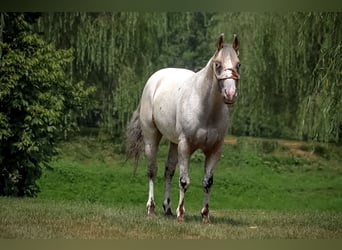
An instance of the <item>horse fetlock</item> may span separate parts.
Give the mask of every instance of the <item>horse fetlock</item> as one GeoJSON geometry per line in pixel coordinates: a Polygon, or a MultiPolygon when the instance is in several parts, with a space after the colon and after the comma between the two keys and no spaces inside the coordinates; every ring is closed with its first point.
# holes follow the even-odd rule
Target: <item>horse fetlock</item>
{"type": "Polygon", "coordinates": [[[163,205],[164,213],[166,216],[170,216],[174,215],[172,213],[171,206],[171,202],[170,198],[168,198],[164,200],[163,205]]]}
{"type": "Polygon", "coordinates": [[[166,208],[164,208],[164,215],[167,216],[172,216],[173,215],[172,211],[170,207],[166,208]]]}
{"type": "Polygon", "coordinates": [[[152,200],[148,202],[147,205],[147,212],[148,216],[154,216],[155,206],[155,204],[153,200],[152,200]]]}
{"type": "Polygon", "coordinates": [[[201,214],[203,223],[208,224],[206,223],[210,223],[209,216],[209,206],[207,203],[206,205],[203,209],[202,207],[201,214]]]}
{"type": "Polygon", "coordinates": [[[177,221],[179,222],[183,222],[184,220],[185,209],[184,206],[179,206],[181,207],[178,207],[176,211],[177,217],[177,221]]]}

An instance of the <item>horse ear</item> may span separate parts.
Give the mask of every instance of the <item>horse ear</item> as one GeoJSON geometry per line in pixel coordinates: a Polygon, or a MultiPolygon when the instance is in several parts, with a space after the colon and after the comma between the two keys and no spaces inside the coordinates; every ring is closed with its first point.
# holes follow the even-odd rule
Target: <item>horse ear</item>
{"type": "Polygon", "coordinates": [[[223,40],[224,35],[222,32],[221,35],[219,37],[217,44],[217,51],[221,50],[223,48],[224,42],[224,38],[223,40]]]}
{"type": "Polygon", "coordinates": [[[234,39],[232,45],[237,54],[239,54],[239,49],[240,43],[238,38],[236,34],[234,34],[234,39]]]}

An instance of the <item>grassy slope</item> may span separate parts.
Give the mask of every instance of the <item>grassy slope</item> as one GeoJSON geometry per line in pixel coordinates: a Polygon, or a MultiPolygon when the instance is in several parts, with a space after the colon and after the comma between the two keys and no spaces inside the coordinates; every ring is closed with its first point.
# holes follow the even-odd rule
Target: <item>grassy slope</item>
{"type": "MultiPolygon", "coordinates": [[[[216,209],[242,209],[295,210],[329,210],[342,211],[342,166],[338,147],[332,146],[321,151],[330,154],[323,157],[311,152],[311,146],[307,146],[308,157],[292,153],[289,149],[274,141],[266,143],[262,140],[258,140],[247,138],[240,138],[237,143],[225,145],[225,149],[216,169],[212,191],[211,208],[216,209]]],[[[62,145],[62,158],[52,163],[54,170],[46,170],[39,182],[41,187],[39,198],[58,200],[87,201],[115,206],[140,206],[144,208],[147,199],[148,191],[145,163],[142,159],[135,177],[133,172],[132,162],[125,162],[123,157],[116,155],[113,150],[114,146],[107,143],[99,144],[94,140],[80,138],[76,143],[62,145]]],[[[195,211],[200,211],[203,193],[201,184],[203,176],[203,155],[196,152],[192,158],[190,168],[191,185],[186,195],[186,207],[195,211]]],[[[157,205],[160,212],[163,196],[163,165],[166,158],[167,146],[162,144],[159,154],[159,168],[155,191],[157,205]]],[[[175,209],[178,198],[178,168],[173,181],[173,208],[175,209]]]]}
{"type": "MultiPolygon", "coordinates": [[[[79,138],[73,144],[63,144],[61,158],[52,162],[53,170],[45,170],[43,176],[39,182],[42,190],[37,199],[18,199],[0,198],[0,238],[190,238],[334,238],[342,238],[342,172],[340,148],[333,145],[320,145],[298,144],[289,146],[289,142],[244,138],[228,143],[216,170],[211,202],[212,214],[212,224],[204,226],[200,223],[199,213],[202,201],[202,191],[201,184],[203,169],[203,156],[197,152],[192,158],[190,171],[191,185],[186,195],[186,223],[179,225],[174,218],[164,218],[161,207],[163,191],[163,163],[166,157],[167,147],[162,145],[159,156],[160,167],[156,185],[157,219],[147,220],[145,214],[145,207],[147,196],[147,183],[143,159],[137,173],[134,177],[132,164],[114,153],[114,145],[108,143],[99,143],[94,139],[79,138]]],[[[178,198],[177,173],[173,182],[173,209],[175,209],[178,198]]]]}

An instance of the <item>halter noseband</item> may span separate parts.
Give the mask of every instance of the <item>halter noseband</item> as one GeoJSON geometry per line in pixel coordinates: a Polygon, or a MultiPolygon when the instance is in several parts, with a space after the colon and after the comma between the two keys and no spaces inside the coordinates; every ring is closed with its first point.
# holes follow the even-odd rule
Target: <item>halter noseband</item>
{"type": "Polygon", "coordinates": [[[224,69],[223,72],[229,70],[231,71],[231,76],[227,77],[219,77],[217,74],[216,70],[214,68],[214,73],[217,80],[224,80],[231,79],[238,80],[240,79],[240,75],[237,71],[232,68],[226,68],[228,69],[224,69]]]}

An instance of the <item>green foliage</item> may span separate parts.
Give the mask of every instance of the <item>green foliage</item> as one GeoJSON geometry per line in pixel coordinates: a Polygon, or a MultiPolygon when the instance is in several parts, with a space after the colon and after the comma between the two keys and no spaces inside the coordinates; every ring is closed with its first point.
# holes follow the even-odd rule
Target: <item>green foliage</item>
{"type": "Polygon", "coordinates": [[[155,71],[163,67],[186,67],[195,70],[204,66],[215,49],[215,41],[211,42],[209,51],[207,47],[208,33],[206,29],[212,14],[202,13],[152,13],[121,12],[117,13],[44,13],[38,22],[38,28],[45,36],[48,41],[53,41],[58,47],[65,48],[73,47],[75,59],[72,68],[73,78],[77,80],[84,79],[87,85],[93,85],[97,86],[96,97],[98,105],[86,119],[90,122],[84,122],[83,125],[88,126],[100,127],[104,132],[111,134],[116,141],[120,141],[132,113],[136,108],[139,102],[142,90],[149,76],[155,71]]]}
{"type": "Polygon", "coordinates": [[[215,33],[222,32],[226,34],[238,33],[241,41],[240,58],[242,63],[239,101],[232,111],[232,133],[240,135],[294,138],[308,140],[341,142],[342,128],[341,74],[342,38],[342,13],[303,13],[293,12],[284,14],[276,13],[224,13],[213,16],[215,25],[211,27],[215,33]]]}
{"type": "Polygon", "coordinates": [[[41,168],[48,163],[56,152],[56,143],[75,129],[75,111],[79,115],[88,102],[88,96],[95,90],[91,88],[85,88],[82,82],[74,84],[66,75],[65,69],[72,61],[72,50],[56,50],[53,44],[48,44],[36,34],[32,32],[30,24],[26,21],[28,17],[23,14],[5,14],[4,21],[6,25],[3,31],[3,39],[0,45],[1,52],[0,67],[0,162],[1,169],[0,176],[0,195],[26,196],[33,196],[39,191],[35,181],[41,176],[41,168]]]}
{"type": "Polygon", "coordinates": [[[303,13],[299,12],[283,13],[201,13],[197,12],[165,13],[152,13],[121,12],[117,13],[44,13],[38,22],[38,29],[43,32],[48,40],[56,43],[58,47],[65,48],[73,47],[75,59],[71,69],[75,80],[85,79],[86,85],[97,85],[96,97],[99,104],[86,119],[84,125],[98,126],[119,141],[131,114],[138,104],[143,87],[149,76],[158,69],[165,67],[182,67],[197,70],[205,66],[215,49],[215,44],[218,34],[225,33],[225,41],[230,42],[234,33],[238,35],[241,42],[240,55],[242,64],[239,91],[239,101],[232,110],[232,122],[231,133],[238,135],[278,137],[322,141],[341,141],[342,135],[341,66],[342,46],[342,17],[341,13],[303,13]]]}
{"type": "Polygon", "coordinates": [[[85,119],[80,120],[81,125],[99,127],[106,133],[111,134],[118,142],[132,112],[137,105],[143,84],[151,71],[152,62],[158,60],[159,40],[155,41],[156,30],[164,30],[156,19],[157,14],[144,14],[128,12],[122,13],[44,13],[38,23],[38,29],[44,33],[47,40],[54,42],[59,48],[74,48],[74,54],[75,60],[72,65],[71,72],[75,81],[85,80],[86,85],[97,86],[95,97],[99,103],[85,119]]]}

